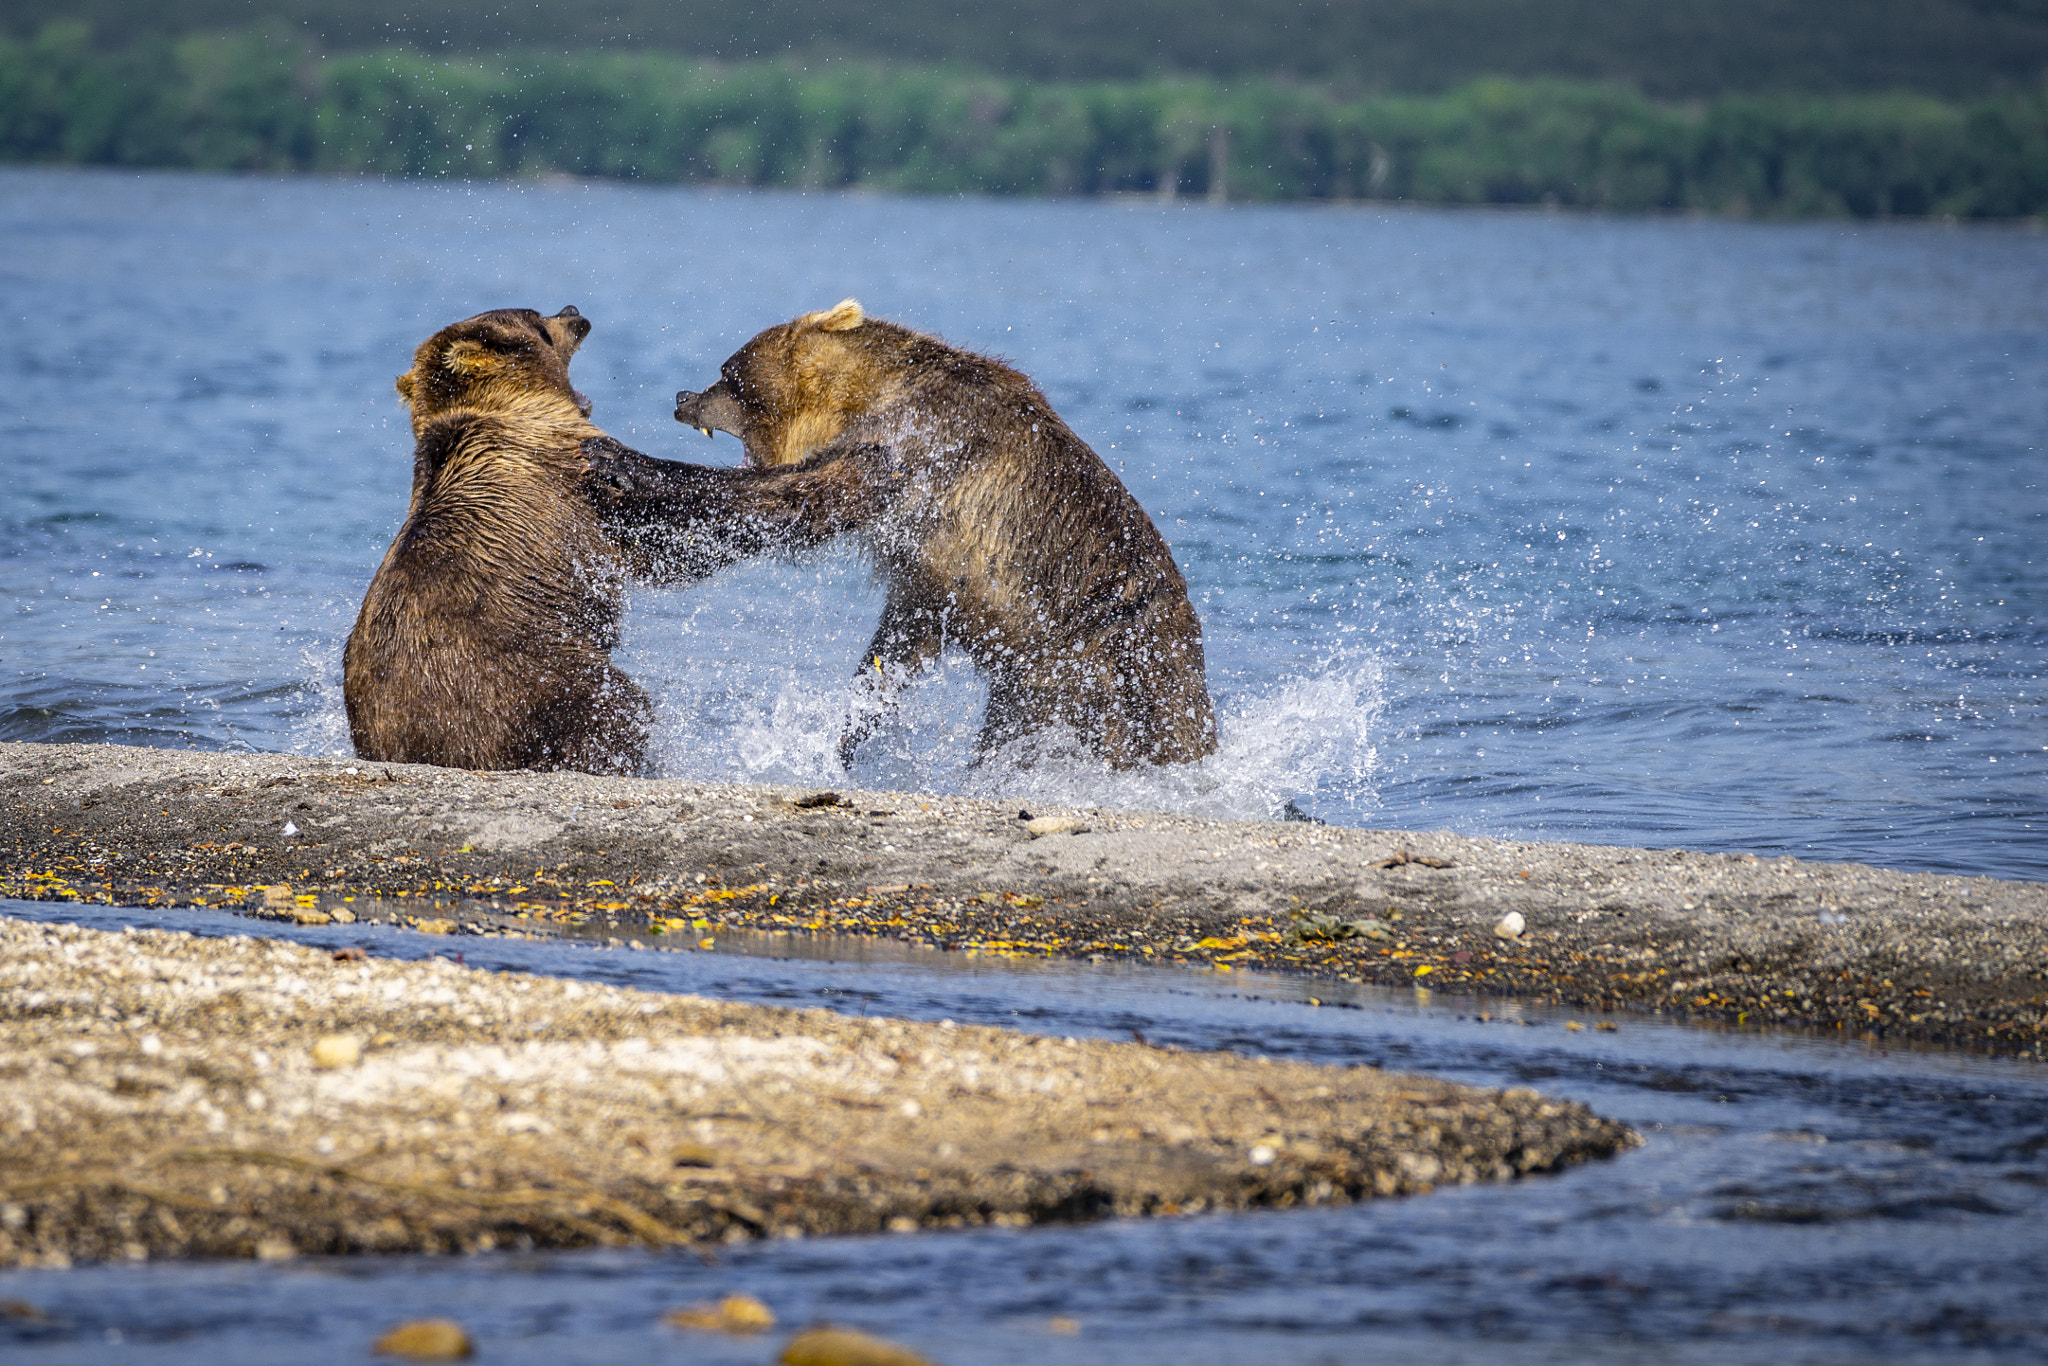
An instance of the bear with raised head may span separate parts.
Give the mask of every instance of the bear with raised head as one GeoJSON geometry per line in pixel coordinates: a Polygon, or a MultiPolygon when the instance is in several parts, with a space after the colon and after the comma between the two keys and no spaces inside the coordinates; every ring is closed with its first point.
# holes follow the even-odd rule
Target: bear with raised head
{"type": "Polygon", "coordinates": [[[762,331],[725,362],[710,389],[678,394],[677,420],[740,437],[753,469],[825,468],[840,460],[860,463],[873,512],[858,510],[859,533],[888,583],[883,616],[859,671],[871,695],[841,741],[841,759],[849,762],[898,687],[952,643],[965,651],[989,680],[990,697],[977,757],[1018,738],[1069,731],[1113,767],[1197,761],[1216,749],[1214,709],[1206,684],[1201,630],[1182,575],[1154,524],[1107,465],[1062,421],[1032,381],[1007,365],[896,324],[867,317],[855,300],[762,331]]]}
{"type": "Polygon", "coordinates": [[[344,652],[344,697],[357,754],[365,759],[428,763],[473,769],[569,769],[630,774],[641,762],[651,715],[649,699],[609,660],[624,602],[625,561],[586,497],[581,442],[603,433],[588,421],[589,404],[569,381],[569,362],[591,327],[572,307],[549,318],[529,309],[495,309],[444,328],[422,344],[396,387],[409,406],[417,446],[409,512],[371,584],[344,652]]]}
{"type": "Polygon", "coordinates": [[[647,695],[611,663],[628,580],[688,578],[744,554],[819,541],[843,529],[844,510],[858,506],[857,488],[835,486],[820,495],[811,474],[675,467],[665,514],[665,557],[657,564],[634,536],[634,505],[592,480],[589,454],[610,441],[588,418],[589,401],[569,383],[569,363],[591,326],[572,306],[549,318],[529,309],[497,309],[446,327],[422,344],[396,387],[409,406],[417,446],[408,516],[373,579],[344,652],[344,698],[356,751],[365,759],[484,769],[567,769],[598,773],[632,773],[642,765],[652,710],[647,695]],[[677,525],[693,527],[684,554],[673,553],[677,525]]]}

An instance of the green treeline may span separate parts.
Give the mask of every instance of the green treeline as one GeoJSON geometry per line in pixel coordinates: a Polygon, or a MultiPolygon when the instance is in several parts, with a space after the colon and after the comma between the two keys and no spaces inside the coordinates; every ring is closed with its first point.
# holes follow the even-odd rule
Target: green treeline
{"type": "Polygon", "coordinates": [[[1272,80],[1162,79],[1049,85],[959,71],[779,62],[715,63],[645,52],[524,53],[441,61],[407,48],[318,58],[282,29],[191,37],[109,53],[94,48],[81,26],[51,26],[31,40],[0,40],[0,161],[466,177],[566,174],[657,181],[1005,194],[1214,193],[1234,200],[1371,199],[1454,204],[1547,202],[1617,211],[1684,209],[1778,215],[2022,215],[2048,212],[2048,92],[2003,96],[1964,107],[1921,96],[1735,96],[1683,107],[1661,106],[1623,87],[1559,81],[1480,81],[1438,96],[1342,96],[1325,87],[1272,80]]]}
{"type": "Polygon", "coordinates": [[[1258,0],[974,0],[584,0],[555,4],[508,4],[501,0],[0,0],[0,36],[29,38],[54,19],[86,23],[107,50],[273,21],[328,53],[403,45],[439,58],[518,51],[637,50],[719,60],[863,60],[905,65],[956,66],[1034,81],[1127,80],[1164,75],[1308,79],[1374,93],[1440,94],[1483,77],[1550,78],[1614,83],[1674,101],[1744,93],[1850,94],[1904,90],[1960,100],[2033,89],[2048,71],[2048,0],[1258,0]]]}

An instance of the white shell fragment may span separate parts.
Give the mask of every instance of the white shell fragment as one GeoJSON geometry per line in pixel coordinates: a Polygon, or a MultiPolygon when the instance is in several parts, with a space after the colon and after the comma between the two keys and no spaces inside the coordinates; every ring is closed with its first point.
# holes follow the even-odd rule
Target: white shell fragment
{"type": "Polygon", "coordinates": [[[1032,839],[1059,834],[1086,834],[1090,828],[1080,818],[1071,816],[1045,816],[1032,819],[1025,826],[1032,839]]]}
{"type": "Polygon", "coordinates": [[[1493,929],[1493,933],[1502,940],[1513,941],[1522,937],[1526,927],[1524,917],[1518,912],[1510,911],[1500,918],[1493,929]]]}

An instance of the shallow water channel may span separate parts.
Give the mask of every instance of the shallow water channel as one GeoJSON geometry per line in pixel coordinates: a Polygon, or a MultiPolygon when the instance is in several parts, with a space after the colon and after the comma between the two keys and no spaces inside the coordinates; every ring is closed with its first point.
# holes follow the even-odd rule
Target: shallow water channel
{"type": "Polygon", "coordinates": [[[629,1251],[105,1267],[0,1274],[0,1298],[36,1305],[44,1319],[0,1316],[0,1357],[27,1362],[261,1363],[363,1360],[371,1337],[401,1317],[446,1313],[468,1324],[486,1362],[768,1362],[780,1342],[681,1334],[656,1322],[662,1310],[739,1289],[759,1296],[789,1325],[831,1319],[907,1342],[942,1363],[1531,1362],[2033,1362],[2048,1349],[2048,1071],[1936,1052],[1884,1052],[1822,1039],[1713,1032],[1624,1016],[1615,1032],[1566,1029],[1567,1011],[1271,977],[1090,964],[1020,964],[850,941],[722,940],[719,952],[632,952],[580,942],[437,938],[374,925],[296,929],[214,913],[0,903],[0,914],[113,929],[129,925],[358,945],[393,959],[462,954],[466,963],[751,1002],[998,1025],[1057,1035],[1147,1038],[1154,1043],[1404,1069],[1484,1086],[1531,1085],[1630,1121],[1647,1137],[1644,1149],[1564,1174],[1340,1209],[744,1245],[714,1254],[629,1251]]]}

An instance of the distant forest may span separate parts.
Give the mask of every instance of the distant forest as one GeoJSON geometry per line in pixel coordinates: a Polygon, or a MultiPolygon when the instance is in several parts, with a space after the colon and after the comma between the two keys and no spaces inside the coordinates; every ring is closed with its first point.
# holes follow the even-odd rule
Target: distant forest
{"type": "Polygon", "coordinates": [[[53,20],[84,23],[107,49],[276,21],[324,52],[350,52],[402,44],[430,54],[459,56],[506,51],[648,51],[733,62],[787,57],[810,67],[842,59],[967,68],[995,75],[1059,83],[1175,76],[1306,78],[1348,94],[1436,94],[1488,77],[1585,81],[1624,85],[1662,101],[1713,98],[1732,93],[1823,94],[1912,91],[1964,102],[2040,87],[2048,71],[2048,0],[1257,0],[774,0],[590,0],[553,4],[499,0],[0,0],[0,34],[29,39],[53,20]]]}
{"type": "Polygon", "coordinates": [[[859,187],[923,193],[1200,195],[1219,200],[1371,200],[1458,204],[1554,204],[1616,211],[1685,210],[1758,215],[2038,215],[2048,212],[2048,88],[2038,83],[1959,100],[1914,93],[1734,92],[1687,102],[1659,101],[1623,83],[1536,77],[1479,79],[1435,94],[1382,93],[1334,78],[1175,75],[1055,81],[884,62],[698,59],[654,50],[534,48],[452,58],[405,45],[323,55],[300,30],[275,22],[250,30],[101,43],[81,24],[54,24],[27,38],[0,38],[0,161],[455,177],[568,175],[758,186],[859,187]]]}

